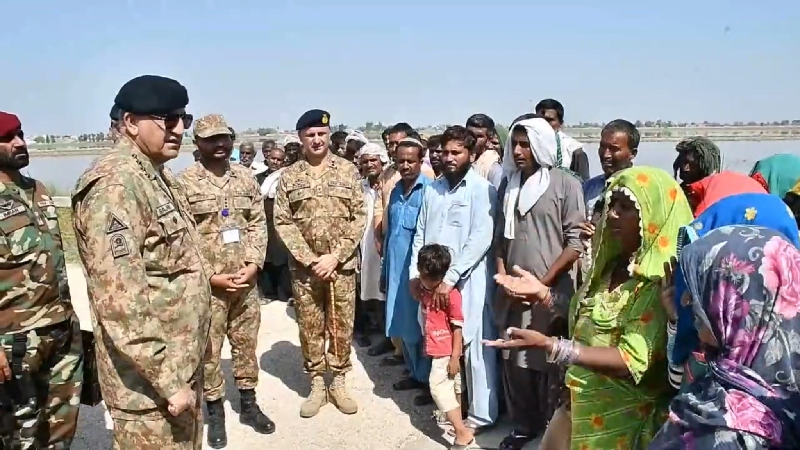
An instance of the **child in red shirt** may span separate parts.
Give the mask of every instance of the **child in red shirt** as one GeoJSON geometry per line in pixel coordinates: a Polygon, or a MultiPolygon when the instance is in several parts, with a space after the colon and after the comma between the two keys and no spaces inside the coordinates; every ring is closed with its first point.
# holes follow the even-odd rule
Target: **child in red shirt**
{"type": "Polygon", "coordinates": [[[422,247],[418,255],[418,269],[422,292],[421,304],[424,317],[424,344],[426,354],[433,359],[429,382],[431,394],[439,410],[443,412],[455,431],[455,440],[451,450],[464,450],[473,446],[475,442],[473,431],[464,424],[459,401],[460,393],[460,358],[463,344],[462,329],[464,319],[462,309],[462,300],[459,290],[451,289],[447,303],[439,308],[434,299],[434,293],[441,283],[451,263],[451,256],[448,248],[437,244],[429,244],[422,247]]]}

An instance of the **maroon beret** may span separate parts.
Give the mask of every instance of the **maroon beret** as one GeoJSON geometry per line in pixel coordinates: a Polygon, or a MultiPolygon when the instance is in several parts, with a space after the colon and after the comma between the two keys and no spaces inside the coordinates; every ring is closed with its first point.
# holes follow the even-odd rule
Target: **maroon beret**
{"type": "Polygon", "coordinates": [[[20,129],[21,129],[21,123],[18,117],[13,114],[0,111],[0,136],[6,136],[20,129]]]}

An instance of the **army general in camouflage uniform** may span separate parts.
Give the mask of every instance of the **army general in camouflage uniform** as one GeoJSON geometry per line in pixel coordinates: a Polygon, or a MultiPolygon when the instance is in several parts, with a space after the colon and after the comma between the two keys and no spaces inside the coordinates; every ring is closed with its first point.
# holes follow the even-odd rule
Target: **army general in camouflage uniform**
{"type": "Polygon", "coordinates": [[[203,424],[200,397],[202,390],[202,362],[206,352],[210,323],[211,286],[234,287],[233,275],[214,274],[213,268],[200,252],[200,241],[189,206],[177,180],[164,163],[178,156],[183,133],[193,120],[184,110],[189,101],[186,89],[173,79],[148,75],[133,79],[123,86],[115,99],[124,128],[124,134],[111,152],[101,157],[79,178],[72,199],[74,221],[79,251],[87,276],[87,287],[95,332],[97,366],[102,395],[114,423],[114,448],[148,450],[201,449],[203,424]]]}
{"type": "Polygon", "coordinates": [[[275,424],[257,407],[255,391],[259,371],[256,350],[260,321],[260,304],[256,296],[250,295],[265,257],[267,241],[266,216],[259,187],[249,168],[229,162],[233,144],[232,136],[224,117],[215,114],[206,116],[196,121],[194,131],[195,142],[200,153],[200,160],[181,173],[179,177],[188,199],[202,242],[202,251],[218,273],[233,273],[239,275],[235,282],[243,287],[231,291],[212,289],[210,338],[211,356],[204,364],[204,392],[208,413],[208,443],[213,449],[227,446],[223,401],[224,383],[220,365],[221,350],[226,334],[232,347],[233,375],[240,394],[240,421],[265,434],[275,432],[275,424]]]}
{"type": "Polygon", "coordinates": [[[18,171],[28,165],[29,157],[20,122],[16,115],[0,112],[0,227],[0,340],[0,449],[69,448],[76,430],[83,374],[83,353],[80,326],[72,307],[67,279],[65,262],[55,205],[41,182],[22,175],[18,171]]]}
{"type": "Polygon", "coordinates": [[[274,222],[277,233],[285,244],[291,256],[289,262],[302,350],[305,362],[305,369],[312,377],[312,391],[300,410],[301,417],[313,417],[329,398],[343,413],[352,414],[359,408],[346,387],[345,373],[351,369],[350,353],[354,318],[356,253],[365,225],[366,217],[362,190],[354,164],[329,152],[330,129],[328,112],[313,110],[304,114],[296,124],[306,158],[285,169],[278,186],[274,207],[274,222]],[[330,390],[326,390],[323,375],[327,368],[335,374],[330,390]],[[326,335],[328,344],[326,353],[326,335]]]}

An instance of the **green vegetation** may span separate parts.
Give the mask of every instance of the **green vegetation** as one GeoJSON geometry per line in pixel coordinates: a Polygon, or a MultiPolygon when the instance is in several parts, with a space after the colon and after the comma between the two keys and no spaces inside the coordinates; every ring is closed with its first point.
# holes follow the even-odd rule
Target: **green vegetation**
{"type": "Polygon", "coordinates": [[[69,208],[58,208],[57,211],[58,219],[61,232],[63,246],[67,263],[80,263],[80,260],[77,249],[77,244],[74,231],[72,216],[72,210],[69,208]]]}

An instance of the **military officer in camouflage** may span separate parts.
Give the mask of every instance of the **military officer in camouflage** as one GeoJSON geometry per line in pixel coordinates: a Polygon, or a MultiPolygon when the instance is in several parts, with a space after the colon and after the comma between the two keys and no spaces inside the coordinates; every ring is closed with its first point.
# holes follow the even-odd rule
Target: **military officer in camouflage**
{"type": "Polygon", "coordinates": [[[356,250],[360,242],[366,219],[362,190],[354,164],[329,152],[330,129],[328,112],[313,109],[298,119],[297,126],[305,158],[285,169],[278,186],[274,206],[274,224],[278,235],[285,244],[291,256],[289,263],[305,369],[311,376],[311,393],[301,407],[301,417],[314,417],[329,398],[342,413],[349,414],[357,413],[358,406],[347,388],[345,375],[352,367],[350,358],[355,304],[355,288],[356,250]],[[326,389],[323,376],[328,368],[334,375],[330,389],[326,389]]]}
{"type": "Polygon", "coordinates": [[[0,407],[0,449],[69,448],[76,430],[83,374],[83,350],[79,322],[73,311],[67,279],[65,262],[55,205],[42,183],[21,174],[20,170],[28,165],[29,157],[20,121],[15,115],[0,111],[0,266],[0,407]]]}
{"type": "Polygon", "coordinates": [[[78,180],[72,198],[74,223],[79,251],[87,277],[87,288],[96,340],[96,362],[103,399],[114,422],[114,449],[202,449],[203,423],[200,397],[202,393],[202,362],[206,353],[210,324],[211,285],[224,289],[236,289],[236,274],[216,274],[200,250],[201,242],[187,201],[177,179],[164,164],[178,156],[184,130],[191,125],[192,116],[184,111],[189,99],[186,88],[173,79],[147,75],[135,78],[123,85],[115,99],[123,124],[124,134],[111,152],[98,158],[78,180]]]}
{"type": "Polygon", "coordinates": [[[224,448],[227,444],[223,401],[224,383],[220,365],[221,350],[226,334],[232,347],[233,375],[240,394],[240,422],[250,426],[260,433],[267,434],[275,432],[275,424],[257,407],[255,391],[259,369],[256,353],[256,348],[260,323],[260,304],[257,297],[250,295],[265,257],[267,241],[266,216],[259,187],[249,168],[229,161],[233,145],[232,135],[223,116],[212,114],[196,120],[194,128],[194,137],[201,159],[179,175],[200,235],[203,252],[217,273],[235,273],[239,277],[234,281],[242,287],[231,291],[212,289],[210,346],[211,355],[204,365],[204,395],[208,412],[207,442],[211,448],[224,448]]]}

